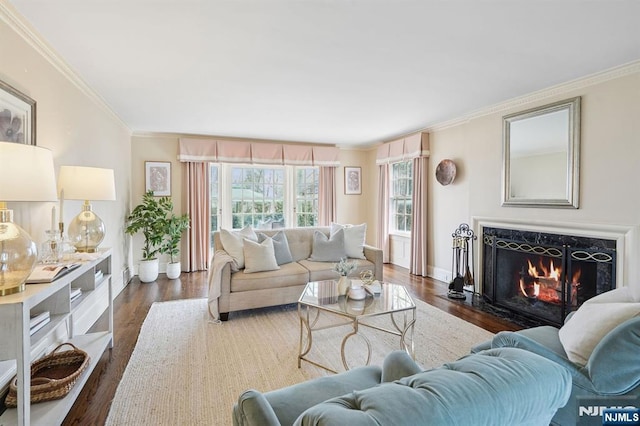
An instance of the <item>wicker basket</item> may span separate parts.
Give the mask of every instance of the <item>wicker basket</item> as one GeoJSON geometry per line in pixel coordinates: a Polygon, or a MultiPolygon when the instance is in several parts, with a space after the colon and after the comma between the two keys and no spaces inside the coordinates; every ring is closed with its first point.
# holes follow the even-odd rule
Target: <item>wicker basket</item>
{"type": "MultiPolygon", "coordinates": [[[[70,343],[63,343],[55,348],[51,353],[34,362],[31,366],[31,403],[35,403],[63,398],[68,394],[75,384],[80,375],[87,367],[89,360],[88,354],[70,343]],[[71,346],[73,349],[62,351],[58,350],[66,345],[71,346]]],[[[6,407],[17,407],[17,376],[10,382],[9,392],[5,400],[6,407]]]]}

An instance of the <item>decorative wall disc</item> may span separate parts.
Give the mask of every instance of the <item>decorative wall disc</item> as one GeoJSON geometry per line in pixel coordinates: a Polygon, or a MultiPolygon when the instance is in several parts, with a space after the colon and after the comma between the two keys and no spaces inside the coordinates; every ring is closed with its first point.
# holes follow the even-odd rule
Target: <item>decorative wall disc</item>
{"type": "Polygon", "coordinates": [[[438,165],[436,169],[436,178],[438,182],[444,186],[451,184],[454,180],[456,175],[456,166],[453,161],[448,159],[443,159],[438,165]]]}

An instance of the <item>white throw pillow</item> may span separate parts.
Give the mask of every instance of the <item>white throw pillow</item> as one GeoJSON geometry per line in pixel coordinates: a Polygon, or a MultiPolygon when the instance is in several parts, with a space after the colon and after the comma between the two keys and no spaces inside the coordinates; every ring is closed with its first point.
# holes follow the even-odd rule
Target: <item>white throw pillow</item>
{"type": "Polygon", "coordinates": [[[243,239],[246,238],[252,241],[257,241],[258,239],[256,234],[250,226],[246,226],[238,231],[230,231],[223,229],[220,230],[220,239],[224,249],[235,261],[238,269],[244,268],[245,262],[243,250],[243,239]]]}
{"type": "Polygon", "coordinates": [[[592,352],[597,345],[610,331],[623,322],[640,314],[640,303],[584,303],[566,323],[559,329],[559,338],[568,357],[572,362],[582,365],[586,364],[592,352]]]}
{"type": "Polygon", "coordinates": [[[248,239],[244,239],[243,243],[245,262],[245,273],[254,273],[258,272],[276,270],[280,269],[276,260],[274,247],[272,239],[268,238],[261,243],[254,242],[248,239]]]}
{"type": "Polygon", "coordinates": [[[363,247],[365,243],[366,235],[366,223],[358,225],[331,223],[330,228],[330,238],[340,229],[344,229],[344,239],[346,255],[350,258],[365,259],[363,247]]]}

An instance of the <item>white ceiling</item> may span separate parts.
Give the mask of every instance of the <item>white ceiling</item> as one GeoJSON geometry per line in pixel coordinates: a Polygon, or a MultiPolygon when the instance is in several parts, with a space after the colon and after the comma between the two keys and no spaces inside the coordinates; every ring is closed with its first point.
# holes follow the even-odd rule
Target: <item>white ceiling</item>
{"type": "Polygon", "coordinates": [[[354,145],[365,145],[421,129],[525,94],[640,59],[640,0],[470,0],[466,1],[354,0],[8,0],[134,132],[162,132],[354,145]]]}

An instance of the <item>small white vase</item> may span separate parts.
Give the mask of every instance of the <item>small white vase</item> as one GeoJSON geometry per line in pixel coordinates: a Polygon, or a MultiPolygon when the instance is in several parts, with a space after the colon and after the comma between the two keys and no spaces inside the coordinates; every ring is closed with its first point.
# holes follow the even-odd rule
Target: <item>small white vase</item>
{"type": "Polygon", "coordinates": [[[168,279],[176,279],[180,277],[181,273],[181,263],[179,262],[175,262],[171,263],[168,263],[166,269],[166,275],[168,279]]]}
{"type": "Polygon", "coordinates": [[[342,296],[342,295],[346,295],[347,292],[350,286],[350,280],[345,276],[341,276],[339,280],[338,281],[338,294],[342,296]]]}
{"type": "Polygon", "coordinates": [[[356,286],[351,286],[348,290],[348,295],[349,299],[358,300],[362,300],[366,298],[366,290],[360,285],[356,286]]]}
{"type": "Polygon", "coordinates": [[[158,276],[158,270],[159,264],[158,259],[153,259],[149,260],[142,260],[139,265],[138,276],[141,282],[146,283],[152,282],[156,280],[158,276]]]}

